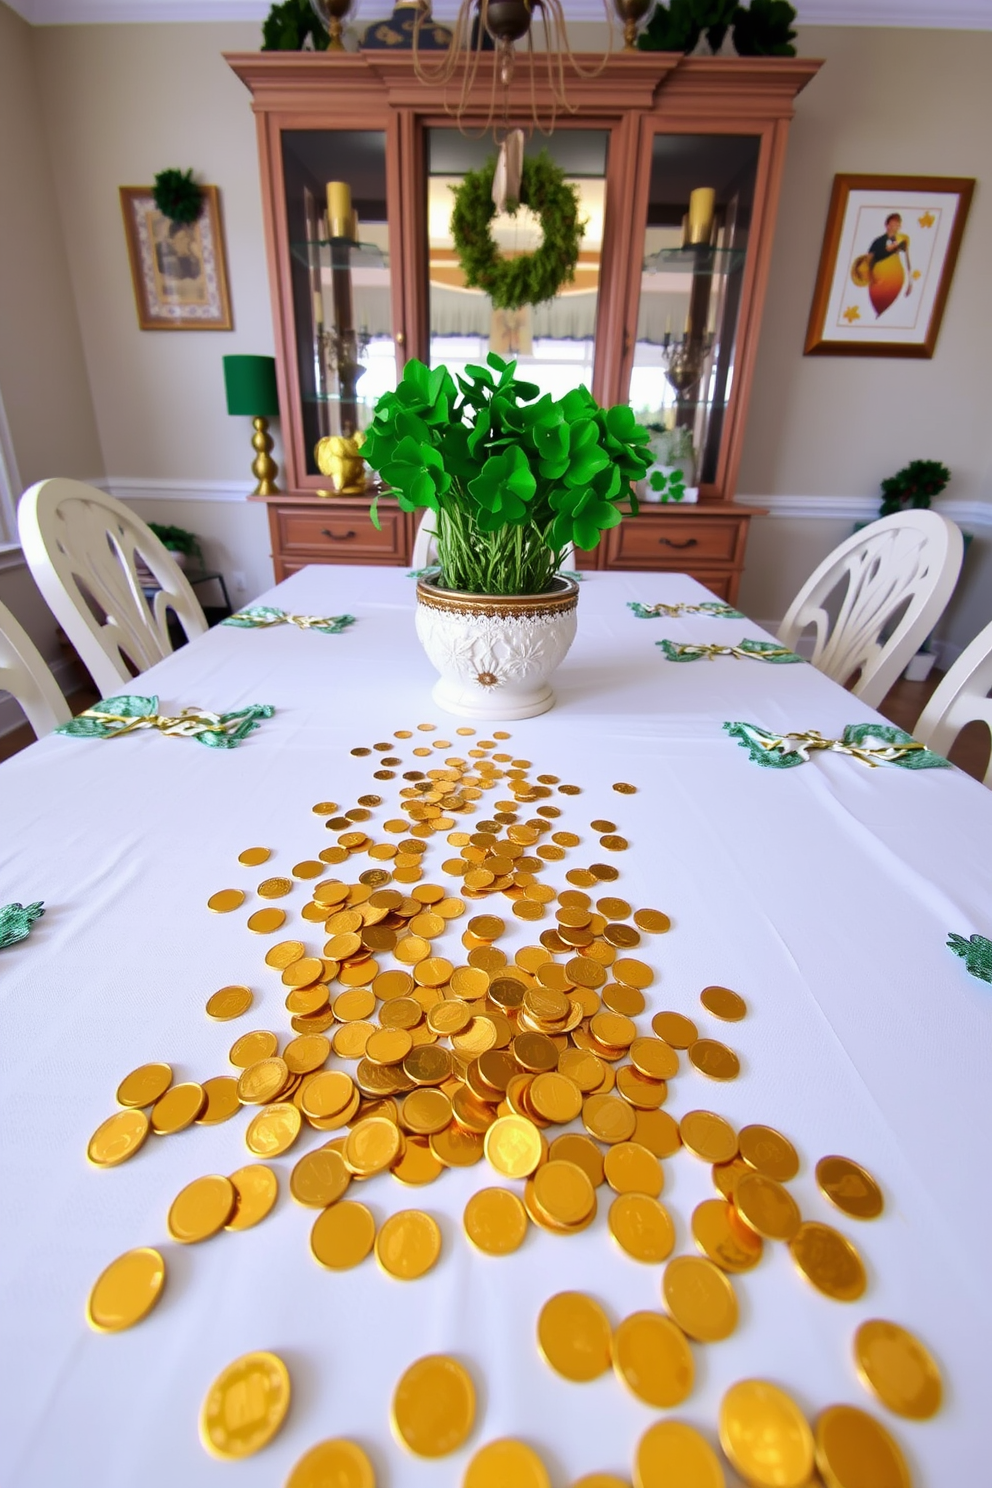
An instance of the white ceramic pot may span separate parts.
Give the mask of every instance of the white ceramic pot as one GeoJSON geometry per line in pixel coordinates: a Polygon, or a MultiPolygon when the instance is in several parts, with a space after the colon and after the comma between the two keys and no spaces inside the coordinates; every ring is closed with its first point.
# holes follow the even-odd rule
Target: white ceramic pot
{"type": "Polygon", "coordinates": [[[494,721],[519,719],[543,713],[553,706],[555,697],[548,680],[566,655],[576,634],[578,584],[558,576],[548,592],[538,595],[488,596],[454,591],[424,579],[418,579],[416,629],[426,653],[441,676],[433,691],[434,700],[445,710],[469,718],[494,721]]]}

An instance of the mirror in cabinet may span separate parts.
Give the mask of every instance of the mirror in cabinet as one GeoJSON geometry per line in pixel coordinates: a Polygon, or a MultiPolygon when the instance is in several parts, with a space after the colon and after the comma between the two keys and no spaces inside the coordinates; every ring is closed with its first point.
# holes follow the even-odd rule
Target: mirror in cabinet
{"type": "Polygon", "coordinates": [[[760,136],[656,133],[653,138],[636,329],[628,398],[640,421],[650,427],[660,470],[682,469],[686,488],[713,488],[720,483],[727,412],[734,389],[738,326],[759,158],[760,136]]]}
{"type": "MultiPolygon", "coordinates": [[[[426,129],[429,333],[429,363],[434,366],[444,363],[455,376],[469,364],[483,363],[490,350],[517,361],[520,375],[557,400],[577,385],[593,387],[606,195],[606,177],[610,130],[558,128],[549,139],[530,138],[524,152],[530,158],[544,149],[578,193],[581,219],[585,225],[575,277],[552,300],[514,310],[496,309],[485,291],[467,286],[450,231],[455,191],[467,171],[480,169],[494,153],[493,140],[467,137],[454,128],[426,129]]],[[[540,219],[524,205],[514,214],[500,213],[491,222],[491,232],[504,257],[533,253],[543,240],[540,219]]]]}
{"type": "MultiPolygon", "coordinates": [[[[287,130],[281,132],[282,162],[290,256],[293,313],[303,441],[303,470],[308,477],[320,474],[314,447],[327,435],[352,439],[367,427],[379,394],[395,388],[398,377],[387,200],[386,131],[377,130],[287,130]]],[[[355,464],[354,488],[363,489],[360,463],[355,464]]]]}

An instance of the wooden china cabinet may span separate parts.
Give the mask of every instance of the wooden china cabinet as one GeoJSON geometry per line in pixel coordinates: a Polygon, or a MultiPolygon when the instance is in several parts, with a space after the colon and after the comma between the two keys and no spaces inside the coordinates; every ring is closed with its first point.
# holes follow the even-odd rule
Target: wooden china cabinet
{"type": "MultiPolygon", "coordinates": [[[[366,494],[334,495],[318,468],[313,448],[324,435],[350,435],[367,424],[377,395],[393,387],[408,356],[457,370],[495,350],[517,357],[521,374],[555,396],[583,381],[602,404],[628,402],[655,431],[660,463],[678,464],[698,491],[697,505],[645,505],[638,517],[625,519],[579,566],[687,571],[730,602],[736,599],[751,512],[733,504],[789,127],[796,96],[821,66],[807,59],[688,58],[668,53],[616,53],[597,78],[568,80],[570,114],[560,115],[549,139],[533,134],[527,153],[545,148],[579,190],[586,226],[576,280],[553,301],[515,313],[495,312],[486,294],[466,288],[449,233],[451,187],[492,152],[492,139],[477,137],[489,109],[490,80],[480,74],[477,111],[456,123],[440,94],[417,79],[410,53],[367,53],[231,53],[226,60],[250,91],[256,116],[285,456],[285,495],[266,497],[276,580],[313,562],[409,564],[417,521],[386,494],[380,499],[381,532],[371,524],[366,494]],[[691,193],[701,186],[714,193],[706,242],[686,244],[684,224],[691,193]],[[345,231],[325,214],[327,182],[347,183],[356,217],[345,231]]],[[[539,228],[524,212],[493,224],[503,252],[527,252],[539,241],[539,228]]],[[[509,122],[529,125],[530,81],[522,67],[511,87],[509,122]]]]}

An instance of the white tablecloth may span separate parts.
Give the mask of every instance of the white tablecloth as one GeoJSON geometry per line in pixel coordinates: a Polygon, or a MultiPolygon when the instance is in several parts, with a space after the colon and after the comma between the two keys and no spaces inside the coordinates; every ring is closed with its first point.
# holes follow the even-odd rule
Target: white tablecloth
{"type": "MultiPolygon", "coordinates": [[[[95,1170],[84,1152],[124,1073],[148,1059],[172,1062],[178,1079],[229,1073],[228,1047],[246,1027],[288,1032],[280,978],[261,963],[268,942],[245,931],[248,910],[216,917],[204,907],[211,892],[288,870],[329,843],[311,804],[328,797],[349,806],[375,786],[372,760],[348,752],[429,720],[463,754],[454,719],[431,704],[432,671],[413,634],[414,582],[398,570],[320,567],[302,571],[261,600],[300,613],[354,613],[358,623],[344,635],[218,628],[145,674],[131,690],[160,694],[164,710],[274,703],[276,715],[230,753],[149,734],[106,743],[51,736],[0,767],[0,903],[44,899],[47,912],[24,944],[0,952],[2,1196],[0,1481],[9,1488],[202,1488],[281,1484],[301,1452],[324,1437],[348,1434],[367,1446],[383,1488],[456,1485],[473,1449],[498,1435],[520,1435],[540,1447],[557,1488],[594,1469],[629,1475],[635,1441],[656,1416],[611,1375],[583,1387],[558,1378],[537,1355],[534,1323],[543,1300],[564,1287],[591,1291],[617,1320],[637,1308],[660,1308],[660,1270],[619,1253],[607,1230],[605,1189],[597,1222],[583,1235],[561,1239],[533,1228],[520,1252],[503,1260],[476,1254],[460,1230],[465,1199],[494,1176],[484,1164],[412,1191],[380,1176],[358,1194],[378,1217],[419,1205],[439,1217],[444,1253],[434,1272],[412,1285],[387,1278],[371,1259],[349,1274],[323,1271],[308,1252],[314,1213],[289,1198],[288,1173],[316,1132],[276,1162],[282,1192],[275,1212],[255,1229],[186,1248],[169,1242],[165,1218],[173,1196],[194,1177],[252,1162],[242,1142],[247,1117],[157,1140],[118,1170],[95,1170]],[[290,1368],[295,1396],[287,1424],[271,1446],[238,1466],[212,1460],[198,1443],[197,1418],[209,1382],[234,1357],[257,1347],[278,1351],[290,1368]],[[453,1352],[469,1364],[480,1392],[476,1430],[464,1451],[434,1464],[407,1456],[387,1425],[393,1386],[410,1361],[432,1351],[453,1352]],[[95,1336],[83,1320],[90,1284],[113,1256],[141,1243],[162,1247],[169,1271],[164,1297],[147,1321],[119,1336],[95,1336]],[[255,988],[256,1006],[236,1023],[212,1024],[203,1011],[209,993],[232,981],[255,988]],[[236,855],[256,843],[275,849],[264,869],[241,868],[236,855]]],[[[809,667],[729,659],[672,665],[653,644],[661,637],[728,641],[761,634],[752,623],[703,618],[636,620],[625,604],[706,597],[686,576],[591,574],[581,586],[579,637],[557,677],[558,706],[545,716],[508,725],[514,754],[583,787],[581,796],[554,798],[585,845],[546,875],[605,856],[588,822],[606,815],[631,839],[614,892],[670,913],[674,928],[641,951],[659,973],[648,1007],[681,1009],[740,1052],[741,1078],[717,1086],[683,1063],[666,1109],[714,1108],[737,1125],[765,1121],[792,1137],[803,1163],[792,1189],[806,1216],[833,1223],[856,1241],[870,1276],[864,1298],[846,1306],[811,1290],[782,1246],[768,1243],[759,1268],[735,1279],[742,1321],[728,1342],[694,1346],[698,1383],[678,1415],[714,1438],[720,1398],[737,1378],[763,1376],[789,1387],[811,1418],[828,1403],[852,1401],[887,1421],[925,1488],[973,1488],[988,1474],[990,1032],[992,995],[944,946],[949,931],[992,933],[992,794],[955,770],[868,769],[846,757],[821,757],[790,771],[759,769],[719,727],[727,719],[838,735],[844,724],[876,716],[809,667]],[[942,1364],[947,1403],[934,1421],[917,1424],[890,1417],[858,1384],[850,1351],[854,1328],[867,1317],[893,1318],[917,1332],[942,1364]],[[815,1187],[814,1162],[829,1151],[856,1157],[880,1179],[887,1205],[880,1220],[862,1225],[835,1212],[815,1187]],[[739,989],[751,1010],[742,1024],[720,1024],[699,1009],[698,992],[711,982],[739,989]],[[636,797],[614,794],[614,780],[636,783],[636,797]]],[[[663,1165],[679,1251],[694,1251],[688,1223],[694,1204],[713,1195],[709,1167],[683,1152],[663,1165]]],[[[533,942],[539,929],[507,916],[506,947],[533,942]]],[[[439,879],[444,843],[431,844],[426,878],[439,879]]],[[[291,917],[285,929],[316,945],[313,927],[291,917]]],[[[302,885],[282,904],[299,909],[309,895],[302,885]]]]}

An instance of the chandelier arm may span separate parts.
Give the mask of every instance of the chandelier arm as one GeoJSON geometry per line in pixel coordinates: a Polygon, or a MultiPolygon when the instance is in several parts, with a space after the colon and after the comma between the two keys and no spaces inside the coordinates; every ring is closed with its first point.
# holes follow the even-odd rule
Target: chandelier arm
{"type": "Polygon", "coordinates": [[[458,26],[461,20],[462,11],[472,0],[462,0],[451,45],[436,69],[432,69],[426,66],[422,58],[419,45],[420,35],[423,19],[423,10],[418,6],[414,20],[412,39],[412,58],[415,72],[419,82],[424,85],[446,83],[453,74],[455,64],[451,58],[457,58],[458,26]]]}
{"type": "MultiPolygon", "coordinates": [[[[559,0],[552,0],[552,4],[558,4],[562,18],[562,52],[568,59],[577,76],[587,80],[594,79],[602,74],[609,62],[613,50],[614,18],[609,0],[603,0],[608,32],[607,48],[603,55],[602,60],[590,70],[584,69],[579,63],[571,48],[568,38],[563,9],[559,0]]],[[[542,5],[548,0],[541,0],[542,5]]]]}

